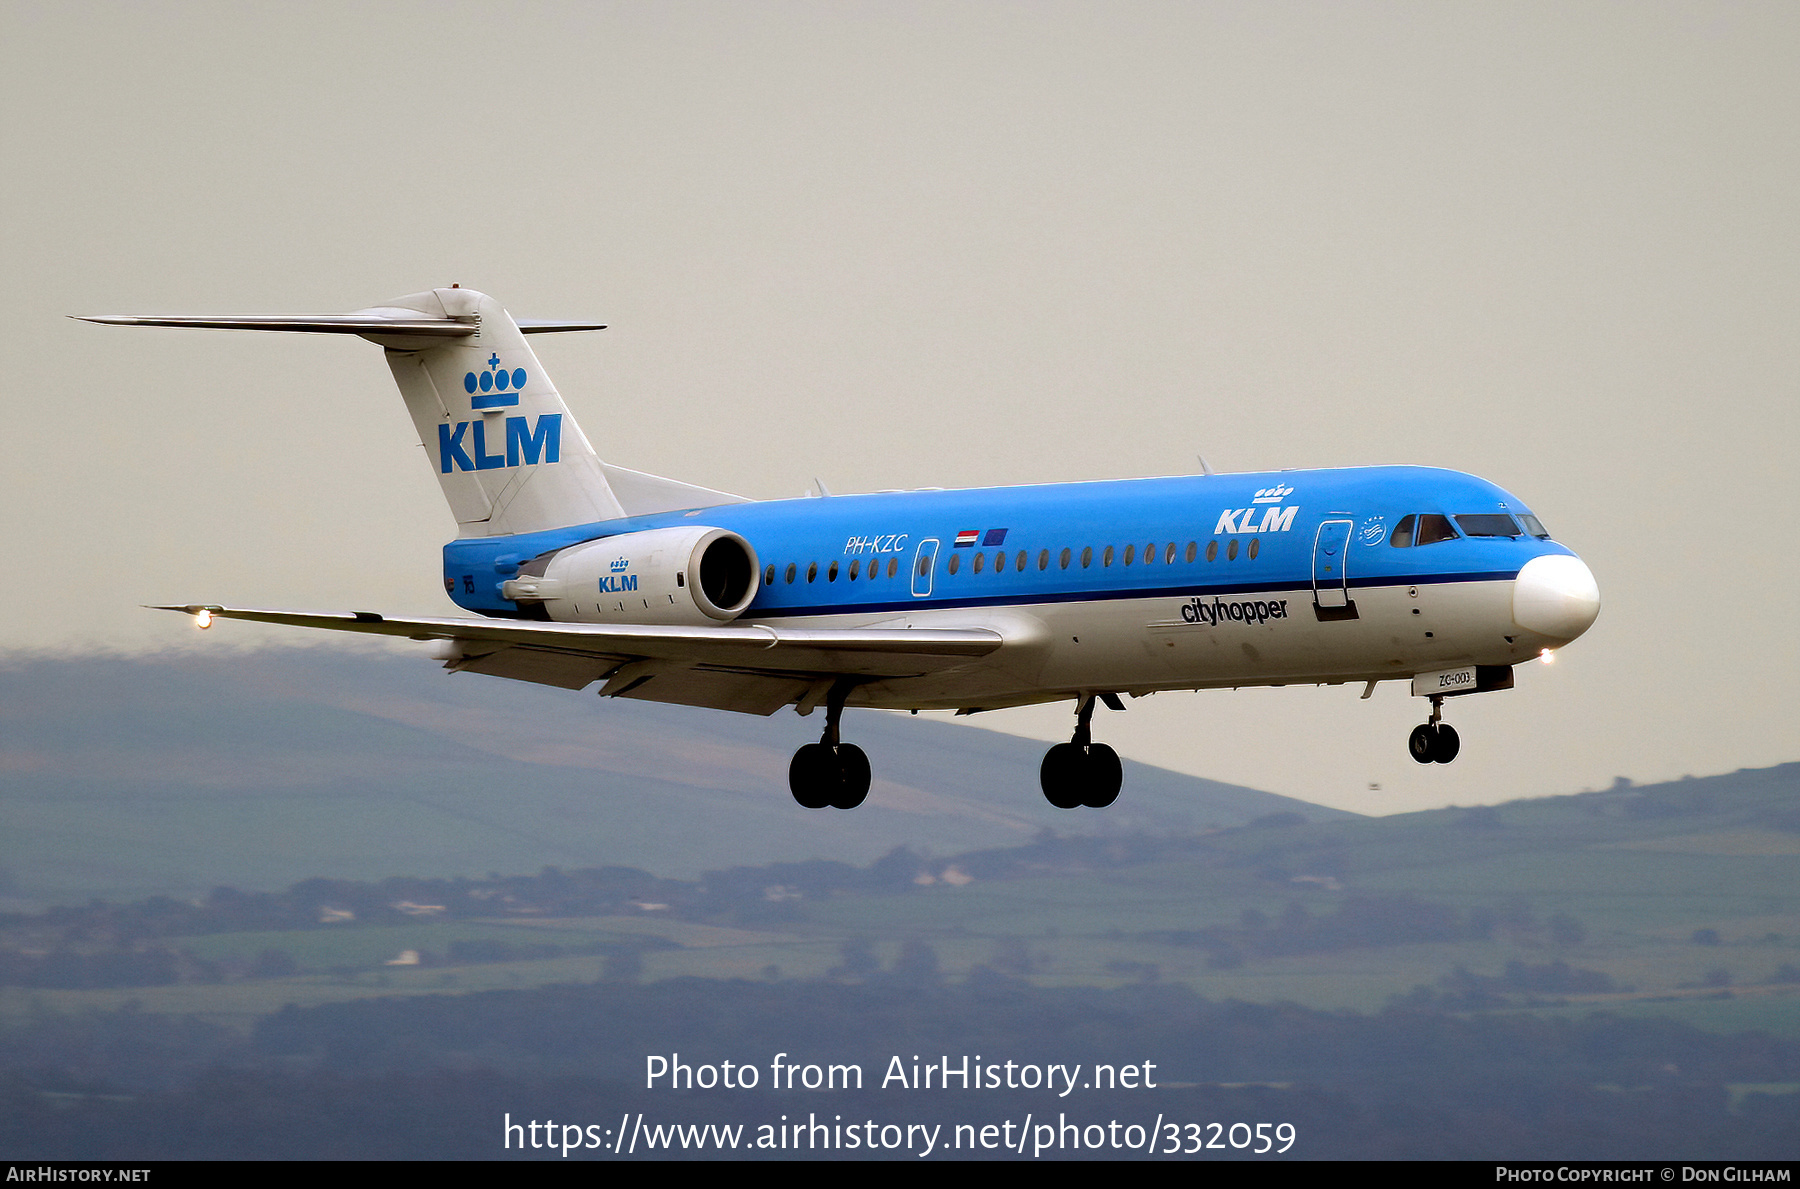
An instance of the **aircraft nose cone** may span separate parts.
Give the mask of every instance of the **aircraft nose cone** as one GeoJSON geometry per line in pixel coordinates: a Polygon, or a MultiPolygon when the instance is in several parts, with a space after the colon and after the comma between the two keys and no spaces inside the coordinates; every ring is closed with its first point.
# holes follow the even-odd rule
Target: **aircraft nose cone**
{"type": "Polygon", "coordinates": [[[1547,555],[1532,559],[1522,568],[1515,581],[1513,599],[1513,619],[1518,626],[1528,631],[1567,642],[1583,634],[1597,618],[1600,602],[1598,587],[1591,571],[1579,558],[1571,555],[1547,555]]]}

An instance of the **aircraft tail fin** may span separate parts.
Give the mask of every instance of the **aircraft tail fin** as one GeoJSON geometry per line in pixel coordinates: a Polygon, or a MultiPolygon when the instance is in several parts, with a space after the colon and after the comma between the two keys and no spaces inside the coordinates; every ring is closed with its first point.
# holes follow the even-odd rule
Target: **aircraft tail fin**
{"type": "Polygon", "coordinates": [[[579,428],[524,337],[529,334],[605,328],[586,321],[514,320],[491,296],[454,286],[414,294],[346,315],[90,316],[84,320],[112,324],[357,334],[384,347],[387,362],[414,422],[422,445],[463,537],[515,534],[666,510],[738,502],[738,497],[605,466],[579,428]],[[621,480],[626,492],[615,491],[613,479],[621,480]]]}

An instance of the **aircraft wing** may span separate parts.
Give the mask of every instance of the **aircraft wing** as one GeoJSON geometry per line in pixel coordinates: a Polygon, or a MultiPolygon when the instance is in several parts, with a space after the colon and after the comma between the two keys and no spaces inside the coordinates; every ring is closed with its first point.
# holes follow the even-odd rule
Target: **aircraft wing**
{"type": "Polygon", "coordinates": [[[368,612],[324,613],[185,605],[156,607],[191,614],[204,626],[217,617],[446,643],[438,654],[448,668],[576,689],[603,679],[602,696],[627,696],[767,714],[794,702],[820,696],[839,677],[876,681],[919,676],[966,663],[996,651],[1007,642],[1002,633],[982,628],[793,628],[737,623],[712,626],[621,625],[465,618],[391,618],[368,612]]]}

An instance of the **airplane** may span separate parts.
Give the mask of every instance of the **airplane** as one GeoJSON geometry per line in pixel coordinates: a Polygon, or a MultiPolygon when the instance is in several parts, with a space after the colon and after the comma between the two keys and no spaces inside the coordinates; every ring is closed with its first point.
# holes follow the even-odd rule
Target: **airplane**
{"type": "Polygon", "coordinates": [[[1474,475],[1413,465],[1217,474],[1172,477],[956,490],[916,490],[755,501],[602,462],[539,363],[528,335],[603,329],[597,322],[513,319],[495,299],[455,284],[342,315],[86,316],[102,324],[355,334],[381,346],[459,531],[443,550],[445,594],[472,617],[420,618],[178,604],[202,629],[223,618],[424,640],[445,668],[621,697],[763,714],[825,709],[822,737],[793,754],[788,784],[801,807],[851,809],[865,801],[872,773],[864,751],[841,737],[846,707],[977,712],[1068,699],[1076,709],[1072,738],[1049,748],[1040,767],[1041,792],[1056,808],[1104,807],[1119,797],[1123,774],[1115,749],[1092,739],[1093,710],[1159,691],[1359,682],[1407,681],[1432,709],[1407,742],[1420,764],[1452,762],[1461,740],[1441,714],[1446,698],[1514,687],[1513,666],[1548,655],[1583,634],[1600,610],[1595,576],[1516,496],[1474,475]]]}

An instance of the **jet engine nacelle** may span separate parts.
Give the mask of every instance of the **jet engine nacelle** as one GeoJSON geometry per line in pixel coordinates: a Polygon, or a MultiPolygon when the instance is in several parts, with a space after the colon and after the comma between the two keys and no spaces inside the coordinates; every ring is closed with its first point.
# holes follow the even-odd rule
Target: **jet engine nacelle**
{"type": "Polygon", "coordinates": [[[747,608],[757,593],[759,566],[753,547],[737,533],[701,525],[630,533],[594,540],[545,554],[521,566],[518,577],[503,583],[502,596],[519,604],[522,610],[556,621],[708,625],[733,620],[747,608]]]}

